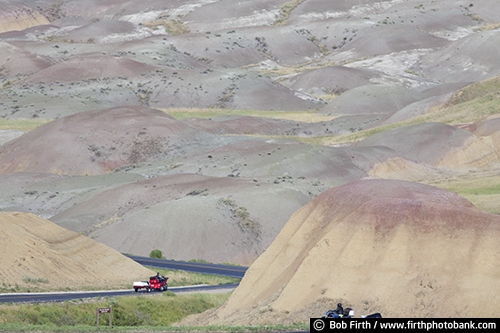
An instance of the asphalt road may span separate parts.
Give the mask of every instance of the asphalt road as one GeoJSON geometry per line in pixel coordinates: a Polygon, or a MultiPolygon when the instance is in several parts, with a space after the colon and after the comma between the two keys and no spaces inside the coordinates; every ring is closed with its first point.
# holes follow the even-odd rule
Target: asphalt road
{"type": "Polygon", "coordinates": [[[146,257],[127,255],[128,257],[145,266],[187,271],[208,274],[214,274],[239,278],[243,278],[244,275],[248,267],[228,265],[204,263],[188,262],[161,259],[157,259],[146,257]]]}
{"type": "MultiPolygon", "coordinates": [[[[100,291],[63,292],[37,293],[18,293],[0,294],[0,303],[23,303],[27,302],[31,303],[35,302],[57,302],[78,299],[101,297],[126,296],[137,295],[137,294],[132,288],[128,290],[100,291]]],[[[200,286],[171,287],[167,290],[175,293],[194,292],[203,292],[221,290],[225,289],[230,290],[236,288],[239,284],[227,284],[229,285],[208,286],[204,285],[200,286]]],[[[160,291],[152,291],[151,294],[156,294],[160,291]]],[[[146,291],[140,291],[137,293],[146,293],[146,291]]]]}
{"type": "MultiPolygon", "coordinates": [[[[129,255],[130,258],[145,266],[201,273],[208,274],[214,274],[239,278],[243,277],[248,267],[226,265],[203,263],[174,261],[174,260],[155,259],[146,257],[132,256],[129,255]]],[[[36,293],[18,293],[0,294],[0,303],[6,303],[11,302],[15,303],[32,302],[55,302],[76,299],[99,297],[106,297],[132,295],[137,294],[132,288],[128,290],[98,291],[64,292],[36,293]]],[[[205,285],[199,286],[173,287],[167,289],[175,293],[192,292],[206,292],[226,289],[231,290],[237,287],[239,284],[230,284],[226,285],[210,286],[205,285]]],[[[152,295],[158,291],[153,291],[152,295]]]]}

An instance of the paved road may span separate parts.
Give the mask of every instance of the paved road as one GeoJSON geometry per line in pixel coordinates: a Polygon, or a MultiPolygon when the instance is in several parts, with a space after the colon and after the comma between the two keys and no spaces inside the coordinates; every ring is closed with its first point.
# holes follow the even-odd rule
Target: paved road
{"type": "MultiPolygon", "coordinates": [[[[248,267],[226,265],[168,260],[127,255],[132,259],[145,266],[187,271],[208,274],[214,274],[239,278],[243,277],[248,267]]],[[[65,301],[73,299],[77,299],[97,297],[106,297],[130,295],[136,294],[132,288],[128,290],[73,292],[28,293],[20,293],[0,294],[0,303],[6,303],[11,302],[15,303],[30,302],[52,302],[65,301]]],[[[208,286],[169,287],[169,291],[176,293],[191,292],[195,291],[202,292],[228,290],[236,288],[239,284],[227,284],[229,285],[208,286]]]]}
{"type": "MultiPolygon", "coordinates": [[[[131,289],[126,290],[102,291],[61,292],[33,293],[20,293],[0,294],[0,303],[6,303],[13,302],[11,303],[40,302],[57,302],[78,299],[101,297],[126,296],[137,295],[137,293],[131,289]]],[[[232,290],[238,286],[238,284],[227,284],[229,285],[207,286],[208,285],[201,286],[169,287],[168,290],[175,293],[195,292],[200,292],[232,290]]],[[[152,291],[151,294],[155,294],[160,293],[157,291],[152,291]]],[[[146,291],[139,291],[140,295],[146,291]]]]}
{"type": "Polygon", "coordinates": [[[228,265],[203,263],[187,262],[161,259],[157,259],[146,257],[127,255],[128,257],[145,266],[187,271],[208,274],[214,274],[240,278],[242,279],[248,267],[228,265]]]}

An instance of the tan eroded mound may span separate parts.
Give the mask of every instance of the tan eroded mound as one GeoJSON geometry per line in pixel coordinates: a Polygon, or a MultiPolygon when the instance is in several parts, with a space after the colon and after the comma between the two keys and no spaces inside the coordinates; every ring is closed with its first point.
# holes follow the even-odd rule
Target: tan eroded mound
{"type": "Polygon", "coordinates": [[[422,180],[430,177],[430,175],[436,174],[439,170],[426,165],[413,162],[399,156],[389,158],[379,163],[375,163],[367,173],[370,177],[388,179],[398,179],[416,181],[422,180]]]}
{"type": "Polygon", "coordinates": [[[478,121],[470,125],[470,130],[474,135],[466,140],[460,149],[452,150],[440,161],[439,166],[451,167],[455,169],[464,168],[480,168],[489,169],[500,163],[500,116],[494,115],[478,121]]]}
{"type": "Polygon", "coordinates": [[[362,180],[327,190],[294,214],[271,245],[251,266],[240,284],[226,304],[214,312],[196,318],[197,323],[240,324],[308,322],[310,317],[320,316],[328,309],[317,304],[331,304],[337,300],[354,309],[357,317],[379,310],[386,317],[498,317],[500,298],[496,292],[500,287],[500,242],[500,216],[483,213],[465,199],[451,192],[414,182],[387,180],[362,180]]]}
{"type": "Polygon", "coordinates": [[[23,30],[30,27],[40,25],[47,24],[51,23],[44,16],[37,11],[32,10],[26,6],[18,5],[4,4],[0,4],[0,33],[9,31],[18,30],[23,30]]]}
{"type": "Polygon", "coordinates": [[[28,287],[35,281],[39,281],[38,287],[45,289],[110,288],[131,284],[134,280],[148,278],[153,272],[110,248],[78,233],[62,228],[49,221],[28,213],[8,212],[0,212],[0,233],[2,240],[0,244],[0,281],[4,286],[15,285],[22,287],[28,287]]]}

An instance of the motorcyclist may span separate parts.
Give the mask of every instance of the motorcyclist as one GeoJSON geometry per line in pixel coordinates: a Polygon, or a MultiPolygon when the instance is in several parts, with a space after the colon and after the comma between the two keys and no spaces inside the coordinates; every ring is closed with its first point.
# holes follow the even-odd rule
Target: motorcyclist
{"type": "Polygon", "coordinates": [[[338,302],[337,307],[335,311],[339,316],[342,316],[344,314],[344,310],[341,303],[339,303],[338,302]]]}
{"type": "Polygon", "coordinates": [[[354,316],[354,312],[351,307],[350,309],[349,307],[344,310],[341,303],[338,303],[336,309],[334,310],[328,310],[323,317],[324,318],[351,318],[354,316]]]}

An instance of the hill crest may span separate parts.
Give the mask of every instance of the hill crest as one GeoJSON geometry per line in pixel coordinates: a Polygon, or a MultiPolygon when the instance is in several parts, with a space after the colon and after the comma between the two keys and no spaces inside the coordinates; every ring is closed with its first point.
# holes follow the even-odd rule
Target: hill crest
{"type": "Polygon", "coordinates": [[[213,324],[264,324],[278,321],[284,323],[299,321],[307,322],[307,318],[320,316],[329,308],[320,308],[340,301],[356,310],[356,317],[376,311],[387,317],[473,317],[496,316],[498,308],[492,305],[499,298],[491,293],[500,286],[500,271],[496,254],[500,248],[496,240],[500,235],[500,216],[482,213],[468,201],[453,193],[437,188],[412,182],[389,180],[362,180],[327,190],[295,213],[290,219],[272,244],[251,266],[239,286],[225,305],[209,314],[194,318],[203,322],[213,324]],[[485,307],[484,299],[490,300],[485,307]]]}

